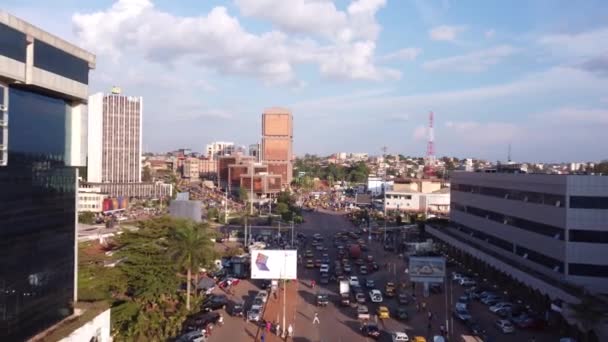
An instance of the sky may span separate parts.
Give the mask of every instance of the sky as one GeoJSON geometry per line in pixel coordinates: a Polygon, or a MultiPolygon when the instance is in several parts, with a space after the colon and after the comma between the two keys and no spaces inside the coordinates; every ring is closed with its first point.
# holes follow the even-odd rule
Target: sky
{"type": "Polygon", "coordinates": [[[425,154],[429,111],[433,111],[436,155],[505,160],[510,143],[513,160],[546,162],[607,160],[608,154],[608,3],[604,0],[462,1],[434,0],[179,0],[3,0],[3,9],[96,54],[96,68],[90,72],[90,92],[108,92],[114,84],[121,87],[125,95],[144,97],[144,151],[160,152],[186,148],[201,152],[210,141],[232,141],[246,146],[261,139],[261,114],[265,108],[279,106],[291,109],[294,116],[294,152],[326,155],[338,152],[365,152],[378,155],[384,145],[390,153],[421,156],[425,154]]]}

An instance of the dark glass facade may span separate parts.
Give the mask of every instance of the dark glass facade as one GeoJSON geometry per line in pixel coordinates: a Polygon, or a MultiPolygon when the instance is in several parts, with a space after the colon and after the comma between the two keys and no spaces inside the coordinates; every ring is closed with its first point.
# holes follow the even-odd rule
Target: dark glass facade
{"type": "Polygon", "coordinates": [[[590,196],[570,196],[570,208],[577,209],[608,209],[608,197],[590,196]]]}
{"type": "Polygon", "coordinates": [[[39,40],[35,40],[34,45],[34,66],[39,68],[65,77],[84,84],[88,84],[88,77],[89,67],[88,62],[65,52],[39,40]]]}
{"type": "Polygon", "coordinates": [[[596,277],[600,277],[604,278],[608,277],[608,265],[597,265],[587,264],[573,263],[569,263],[568,268],[569,266],[569,275],[577,276],[596,277]]]}
{"type": "Polygon", "coordinates": [[[77,170],[65,165],[67,104],[61,100],[35,94],[28,91],[10,88],[9,96],[10,104],[9,110],[10,120],[8,165],[0,168],[0,341],[21,341],[51,326],[71,314],[74,290],[75,207],[77,170]]]}
{"type": "Polygon", "coordinates": [[[0,55],[25,63],[26,61],[26,36],[25,34],[10,27],[4,24],[0,23],[0,55]]]}
{"type": "Polygon", "coordinates": [[[569,229],[569,241],[574,242],[599,243],[604,244],[608,244],[608,231],[604,230],[589,230],[569,229]]]}

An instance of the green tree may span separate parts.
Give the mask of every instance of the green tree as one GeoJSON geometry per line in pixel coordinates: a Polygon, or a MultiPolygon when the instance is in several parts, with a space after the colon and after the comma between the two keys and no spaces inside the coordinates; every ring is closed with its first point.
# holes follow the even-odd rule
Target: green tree
{"type": "Polygon", "coordinates": [[[177,225],[173,230],[169,240],[168,251],[171,259],[175,261],[179,268],[186,269],[187,274],[186,278],[187,284],[186,310],[190,310],[190,300],[192,277],[192,269],[198,275],[200,267],[209,265],[212,261],[211,244],[210,240],[203,228],[192,221],[186,220],[177,220],[177,225]]]}
{"type": "Polygon", "coordinates": [[[219,214],[219,210],[216,208],[209,208],[207,211],[207,219],[210,220],[214,220],[218,219],[219,214]]]}
{"type": "Polygon", "coordinates": [[[94,224],[95,222],[95,215],[93,212],[87,211],[83,211],[78,213],[78,221],[79,223],[88,224],[94,224]]]}
{"type": "Polygon", "coordinates": [[[244,188],[240,187],[239,190],[238,196],[240,201],[244,203],[246,203],[248,201],[248,197],[249,197],[247,192],[244,188]]]}
{"type": "Polygon", "coordinates": [[[608,306],[600,304],[602,302],[590,295],[587,295],[582,298],[580,302],[575,304],[570,304],[569,306],[572,311],[573,317],[577,320],[585,335],[585,341],[588,341],[590,333],[598,324],[605,322],[608,318],[608,306]]]}
{"type": "Polygon", "coordinates": [[[145,182],[151,182],[152,180],[152,172],[150,167],[146,165],[143,169],[142,176],[142,181],[145,182]]]}
{"type": "Polygon", "coordinates": [[[603,161],[595,165],[594,172],[608,175],[608,161],[603,161]]]}
{"type": "Polygon", "coordinates": [[[275,206],[275,208],[276,212],[280,215],[282,215],[287,212],[289,211],[289,207],[286,203],[280,202],[275,206]]]}

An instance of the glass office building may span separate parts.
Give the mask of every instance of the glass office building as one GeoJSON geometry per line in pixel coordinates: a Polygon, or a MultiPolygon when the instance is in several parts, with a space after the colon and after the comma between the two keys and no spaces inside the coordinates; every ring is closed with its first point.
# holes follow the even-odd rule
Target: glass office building
{"type": "Polygon", "coordinates": [[[23,341],[47,329],[72,314],[77,295],[75,285],[77,257],[76,232],[76,203],[78,166],[83,166],[80,146],[86,107],[88,71],[94,64],[94,56],[63,41],[44,41],[49,35],[31,25],[0,11],[0,152],[0,276],[0,341],[23,341]]]}

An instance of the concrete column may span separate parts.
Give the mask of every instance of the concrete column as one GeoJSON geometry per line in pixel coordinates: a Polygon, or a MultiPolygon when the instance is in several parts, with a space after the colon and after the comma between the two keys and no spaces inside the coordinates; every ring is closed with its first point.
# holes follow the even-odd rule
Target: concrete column
{"type": "Polygon", "coordinates": [[[25,77],[25,83],[27,84],[31,84],[32,82],[33,77],[34,57],[34,40],[33,36],[28,35],[26,39],[27,43],[26,50],[26,54],[25,77]]]}

